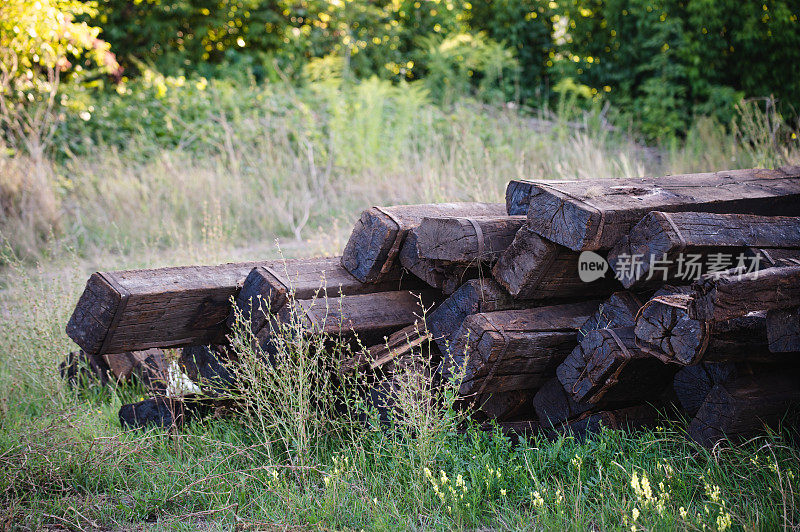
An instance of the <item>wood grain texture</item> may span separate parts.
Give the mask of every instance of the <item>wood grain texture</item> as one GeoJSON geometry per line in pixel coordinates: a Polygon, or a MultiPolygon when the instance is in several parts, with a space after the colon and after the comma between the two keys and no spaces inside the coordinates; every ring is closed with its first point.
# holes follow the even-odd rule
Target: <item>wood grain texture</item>
{"type": "Polygon", "coordinates": [[[635,325],[636,314],[643,304],[640,296],[630,291],[620,291],[614,293],[606,300],[601,303],[596,311],[581,327],[578,332],[578,341],[580,342],[587,334],[598,329],[630,327],[635,325]]]}
{"type": "MultiPolygon", "coordinates": [[[[800,167],[784,167],[776,170],[754,169],[668,176],[655,178],[619,179],[561,182],[531,181],[529,194],[516,193],[518,198],[527,197],[528,224],[532,230],[547,239],[576,251],[610,249],[650,211],[676,212],[683,211],[796,216],[800,215],[800,167]]],[[[509,213],[520,214],[524,207],[507,208],[509,213]]]]}
{"type": "Polygon", "coordinates": [[[791,308],[768,311],[766,321],[768,344],[769,350],[775,353],[800,352],[800,307],[795,307],[791,308]]]}
{"type": "Polygon", "coordinates": [[[610,294],[621,287],[609,270],[606,277],[587,283],[583,282],[579,276],[579,253],[549,241],[541,237],[526,224],[520,228],[510,246],[502,252],[492,270],[492,275],[512,296],[522,299],[547,299],[580,296],[590,297],[610,294]]]}
{"type": "Polygon", "coordinates": [[[497,283],[491,279],[473,279],[465,282],[427,317],[427,325],[442,353],[448,353],[453,335],[459,328],[468,315],[494,311],[528,308],[535,306],[534,302],[515,300],[497,283]]]}
{"type": "Polygon", "coordinates": [[[693,294],[658,295],[646,303],[640,310],[636,320],[635,333],[638,346],[663,361],[686,365],[696,364],[702,361],[754,361],[775,359],[767,351],[766,315],[756,313],[720,322],[692,319],[689,310],[693,301],[693,294]]]}
{"type": "Polygon", "coordinates": [[[339,368],[339,373],[346,374],[386,367],[399,357],[411,358],[423,356],[431,356],[435,351],[435,347],[432,343],[430,334],[423,321],[418,321],[392,334],[382,343],[371,346],[344,361],[339,368]]]}
{"type": "Polygon", "coordinates": [[[476,216],[467,218],[463,217],[425,217],[414,231],[417,237],[417,251],[420,258],[445,261],[468,265],[482,263],[489,265],[493,264],[501,252],[510,245],[516,233],[526,220],[525,216],[476,216]]]}
{"type": "MultiPolygon", "coordinates": [[[[793,248],[800,251],[800,218],[793,217],[687,212],[670,213],[654,211],[649,213],[624,236],[608,254],[608,261],[622,283],[627,288],[666,282],[688,274],[687,257],[693,254],[699,258],[698,263],[705,266],[713,256],[721,253],[729,256],[733,267],[740,256],[747,263],[750,252],[748,248],[793,248]],[[634,256],[637,260],[632,262],[634,256]]],[[[707,272],[698,269],[695,275],[707,272]]]]}
{"type": "Polygon", "coordinates": [[[67,334],[89,354],[102,354],[181,346],[225,343],[227,331],[226,321],[231,310],[231,298],[235,296],[250,271],[261,263],[249,262],[209,266],[195,266],[94,273],[90,278],[67,325],[67,334]]]}
{"type": "Polygon", "coordinates": [[[633,327],[613,329],[599,329],[588,333],[556,370],[557,377],[574,401],[596,404],[602,401],[609,403],[634,403],[658,398],[671,383],[678,368],[674,366],[669,366],[639,349],[636,345],[633,327]]]}
{"type": "Polygon", "coordinates": [[[782,265],[754,272],[741,274],[734,271],[720,275],[706,275],[692,285],[694,295],[689,310],[690,316],[699,320],[719,322],[746,315],[751,312],[783,309],[800,306],[800,265],[784,266],[782,265]]]}
{"type": "Polygon", "coordinates": [[[714,386],[688,427],[688,434],[701,445],[710,446],[725,438],[737,441],[748,439],[763,431],[766,426],[775,430],[790,410],[800,405],[800,379],[796,372],[776,371],[750,376],[714,386]]]}
{"type": "Polygon", "coordinates": [[[467,317],[455,334],[452,346],[444,362],[445,374],[461,377],[459,393],[464,395],[538,388],[547,379],[554,375],[555,368],[576,345],[576,331],[597,307],[598,301],[585,302],[521,310],[513,310],[476,314],[467,317]]]}
{"type": "Polygon", "coordinates": [[[407,234],[399,255],[399,261],[408,276],[422,281],[429,286],[440,290],[446,295],[452,294],[464,281],[482,276],[481,264],[454,263],[438,260],[421,258],[418,253],[418,239],[414,230],[407,234]]]}
{"type": "Polygon", "coordinates": [[[439,300],[439,295],[433,291],[395,291],[330,298],[323,300],[290,300],[276,316],[281,323],[292,323],[295,319],[305,334],[321,334],[331,337],[353,338],[357,337],[363,345],[373,345],[382,343],[385,337],[403,328],[422,320],[426,310],[439,300]]]}
{"type": "MultiPolygon", "coordinates": [[[[362,283],[341,266],[341,257],[322,257],[306,259],[290,259],[257,266],[248,274],[236,299],[236,306],[243,319],[248,321],[252,332],[256,334],[267,324],[269,315],[278,313],[290,297],[301,300],[362,294],[395,290],[421,288],[421,284],[409,276],[402,276],[402,271],[394,270],[377,283],[362,283]]],[[[232,328],[236,313],[230,313],[227,325],[232,328]]]]}
{"type": "Polygon", "coordinates": [[[380,280],[391,272],[393,268],[400,266],[396,264],[399,252],[407,233],[418,226],[425,216],[498,216],[506,214],[503,204],[479,203],[442,203],[438,204],[404,205],[385,207],[373,207],[362,212],[352,231],[342,255],[342,266],[362,282],[375,282],[380,280]]]}
{"type": "Polygon", "coordinates": [[[533,398],[534,392],[531,390],[514,390],[512,391],[487,393],[475,398],[472,402],[478,414],[497,421],[507,421],[529,419],[535,416],[533,408],[533,398]]]}

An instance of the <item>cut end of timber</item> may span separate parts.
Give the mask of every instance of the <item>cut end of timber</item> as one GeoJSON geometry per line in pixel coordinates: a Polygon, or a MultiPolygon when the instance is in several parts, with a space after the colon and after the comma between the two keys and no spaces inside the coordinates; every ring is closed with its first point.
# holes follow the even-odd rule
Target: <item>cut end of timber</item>
{"type": "Polygon", "coordinates": [[[362,212],[360,218],[356,223],[343,252],[341,262],[342,266],[358,280],[365,283],[374,282],[380,279],[387,261],[393,261],[399,251],[397,240],[403,238],[402,229],[398,224],[378,209],[374,207],[362,212]]]}
{"type": "Polygon", "coordinates": [[[66,327],[66,334],[87,353],[91,355],[100,354],[105,340],[113,325],[114,319],[122,300],[122,296],[98,272],[91,276],[66,327]]]}
{"type": "Polygon", "coordinates": [[[709,324],[689,317],[688,309],[693,297],[687,294],[672,294],[654,297],[641,308],[637,317],[635,331],[638,345],[655,356],[667,362],[675,362],[685,365],[693,364],[699,362],[708,347],[710,336],[709,324]]]}
{"type": "MultiPolygon", "coordinates": [[[[612,246],[604,241],[602,233],[604,228],[603,218],[600,212],[589,203],[585,202],[579,203],[564,201],[568,198],[558,191],[543,184],[539,184],[531,194],[530,206],[528,210],[528,225],[531,230],[548,240],[576,251],[608,249],[612,246]]],[[[593,184],[586,182],[586,186],[589,190],[593,184]]]]}

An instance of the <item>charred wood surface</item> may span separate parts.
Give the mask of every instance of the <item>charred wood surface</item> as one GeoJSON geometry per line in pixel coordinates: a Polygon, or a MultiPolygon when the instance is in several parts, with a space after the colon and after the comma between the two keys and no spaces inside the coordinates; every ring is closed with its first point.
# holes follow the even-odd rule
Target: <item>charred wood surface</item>
{"type": "Polygon", "coordinates": [[[792,308],[775,310],[767,312],[767,318],[766,325],[769,350],[776,353],[795,352],[800,353],[800,307],[794,307],[792,308]]]}
{"type": "Polygon", "coordinates": [[[693,294],[674,294],[654,297],[643,306],[637,317],[635,331],[638,345],[649,353],[665,361],[686,365],[696,364],[702,361],[767,361],[776,359],[767,352],[767,337],[766,318],[763,313],[756,313],[720,322],[700,320],[692,318],[689,311],[693,301],[693,294]]]}
{"type": "Polygon", "coordinates": [[[778,371],[750,376],[722,384],[716,384],[709,393],[688,428],[689,435],[700,444],[710,446],[724,438],[739,441],[752,437],[767,427],[774,429],[784,420],[789,412],[800,404],[800,379],[795,372],[778,371]]]}
{"type": "Polygon", "coordinates": [[[446,295],[453,293],[461,284],[467,280],[481,276],[481,264],[452,263],[445,261],[421,258],[418,253],[418,239],[415,231],[410,231],[407,236],[399,254],[399,261],[406,272],[406,277],[419,279],[429,286],[440,290],[446,295]]]}
{"type": "Polygon", "coordinates": [[[776,310],[800,306],[800,265],[782,265],[748,273],[741,273],[734,271],[717,275],[708,274],[693,284],[694,296],[689,311],[691,317],[702,320],[718,322],[747,315],[749,312],[776,310]]]}
{"type": "Polygon", "coordinates": [[[671,383],[677,367],[667,365],[639,349],[636,345],[634,333],[632,327],[613,329],[598,329],[587,334],[557,369],[557,375],[565,390],[575,401],[596,404],[602,401],[609,403],[632,403],[650,400],[659,396],[671,383]]]}
{"type": "Polygon", "coordinates": [[[472,279],[463,284],[428,316],[427,323],[433,337],[442,353],[447,353],[454,334],[459,328],[467,316],[480,313],[527,308],[535,306],[534,302],[516,300],[509,295],[505,289],[492,279],[472,279]]]}
{"type": "Polygon", "coordinates": [[[582,414],[591,410],[595,405],[585,402],[576,402],[565,390],[558,378],[552,377],[541,386],[534,396],[533,403],[540,425],[545,428],[554,428],[575,419],[582,414]]]}

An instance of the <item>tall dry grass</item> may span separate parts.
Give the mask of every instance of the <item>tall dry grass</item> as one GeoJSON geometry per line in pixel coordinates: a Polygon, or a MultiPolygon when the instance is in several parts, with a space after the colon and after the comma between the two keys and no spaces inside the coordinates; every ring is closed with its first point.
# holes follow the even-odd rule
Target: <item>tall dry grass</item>
{"type": "MultiPolygon", "coordinates": [[[[86,257],[100,250],[126,254],[145,249],[205,244],[224,247],[271,241],[277,236],[298,240],[325,233],[336,244],[359,210],[373,204],[472,200],[501,201],[505,183],[512,178],[585,179],[705,171],[800,161],[798,146],[774,144],[775,119],[760,113],[755,105],[745,106],[733,132],[709,120],[698,120],[685,142],[656,147],[643,147],[626,134],[609,128],[598,114],[587,114],[577,123],[543,111],[538,118],[508,107],[487,107],[466,101],[446,110],[430,104],[424,91],[414,86],[395,87],[376,79],[351,86],[321,81],[307,89],[246,87],[235,96],[248,103],[246,109],[237,111],[235,103],[212,105],[189,121],[179,110],[164,110],[166,119],[181,131],[179,141],[169,145],[146,130],[133,129],[122,145],[84,141],[82,154],[34,161],[23,155],[0,155],[3,180],[0,186],[0,235],[20,256],[38,258],[45,252],[72,248],[86,257]]],[[[210,102],[223,98],[208,88],[210,102]]]]}

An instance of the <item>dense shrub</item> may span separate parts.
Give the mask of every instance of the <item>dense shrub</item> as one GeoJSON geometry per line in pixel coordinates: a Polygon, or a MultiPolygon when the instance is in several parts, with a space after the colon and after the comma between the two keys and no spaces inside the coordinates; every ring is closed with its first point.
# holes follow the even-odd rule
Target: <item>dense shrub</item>
{"type": "Polygon", "coordinates": [[[757,97],[776,96],[786,113],[800,107],[800,78],[796,70],[786,67],[800,61],[800,4],[791,0],[761,2],[739,2],[732,0],[575,0],[560,9],[567,35],[559,47],[562,60],[574,65],[572,75],[633,115],[641,122],[644,133],[651,138],[662,137],[685,131],[694,114],[714,115],[726,123],[732,118],[735,104],[744,96],[757,97]]]}

